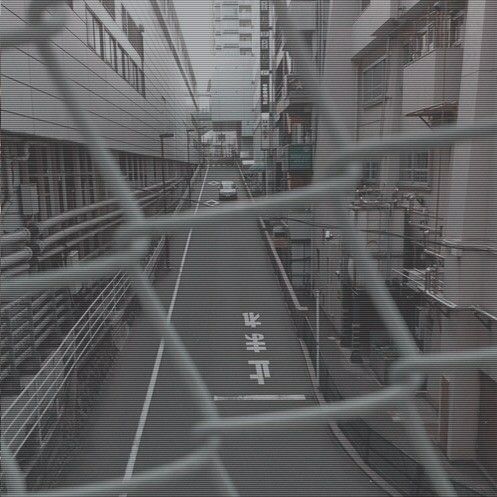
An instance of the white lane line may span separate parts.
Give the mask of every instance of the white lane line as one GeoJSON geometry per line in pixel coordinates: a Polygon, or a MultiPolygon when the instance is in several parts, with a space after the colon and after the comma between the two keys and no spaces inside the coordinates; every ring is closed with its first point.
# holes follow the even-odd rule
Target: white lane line
{"type": "MultiPolygon", "coordinates": [[[[132,446],[128,460],[123,480],[125,482],[129,481],[132,477],[143,433],[155,388],[165,345],[165,340],[161,339],[157,352],[153,368],[146,395],[135,434],[132,446]]],[[[168,312],[168,319],[171,319],[178,293],[184,267],[191,240],[193,229],[190,229],[183,253],[178,275],[176,281],[168,312]]],[[[199,194],[198,201],[194,214],[198,211],[209,170],[209,166],[207,166],[201,189],[199,194]]],[[[127,493],[122,493],[119,497],[127,497],[127,493]]]]}
{"type": "Polygon", "coordinates": [[[214,395],[214,401],[230,401],[234,400],[241,401],[306,401],[306,395],[293,394],[287,395],[284,394],[280,395],[267,395],[244,395],[226,396],[222,396],[214,395]]]}

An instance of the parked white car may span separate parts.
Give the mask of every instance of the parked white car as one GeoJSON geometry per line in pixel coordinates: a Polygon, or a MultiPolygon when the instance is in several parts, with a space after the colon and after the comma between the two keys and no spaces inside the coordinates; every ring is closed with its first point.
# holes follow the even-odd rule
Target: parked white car
{"type": "Polygon", "coordinates": [[[238,198],[238,190],[236,184],[232,181],[221,181],[219,188],[219,200],[223,200],[236,199],[238,198]]]}

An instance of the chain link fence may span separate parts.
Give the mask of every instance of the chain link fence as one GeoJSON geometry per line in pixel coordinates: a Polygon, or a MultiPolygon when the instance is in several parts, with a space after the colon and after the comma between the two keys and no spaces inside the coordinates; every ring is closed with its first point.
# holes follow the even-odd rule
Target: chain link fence
{"type": "Polygon", "coordinates": [[[497,134],[497,119],[413,134],[392,136],[355,143],[348,138],[311,62],[304,49],[305,45],[288,14],[286,2],[277,1],[275,6],[282,21],[304,83],[321,114],[321,120],[335,149],[335,155],[316,168],[320,181],[307,188],[254,202],[240,203],[234,207],[200,211],[195,217],[190,213],[146,218],[116,164],[73,93],[61,63],[51,45],[51,41],[65,26],[64,0],[32,0],[29,7],[28,25],[22,30],[5,29],[1,35],[2,48],[6,50],[28,44],[36,44],[55,84],[88,147],[103,180],[123,211],[124,225],[115,237],[117,252],[68,268],[7,279],[3,283],[3,298],[10,300],[51,290],[113,277],[119,271],[125,272],[142,307],[170,352],[171,363],[194,402],[202,420],[193,430],[192,436],[199,440],[197,448],[184,458],[132,476],[128,479],[115,479],[79,487],[49,491],[31,492],[26,489],[25,479],[18,465],[12,440],[2,436],[2,466],[9,496],[63,497],[115,495],[161,483],[186,480],[189,475],[208,468],[219,495],[234,496],[238,494],[219,456],[218,450],[221,438],[230,434],[258,430],[280,429],[291,424],[293,430],[300,423],[355,420],[382,409],[396,407],[401,411],[430,486],[439,496],[456,496],[456,492],[447,475],[429,438],[413,400],[424,373],[472,369],[497,362],[497,348],[454,353],[421,354],[399,313],[358,234],[346,214],[346,202],[358,179],[360,169],[356,161],[409,149],[426,149],[434,146],[449,145],[462,140],[487,137],[497,134]],[[152,286],[142,264],[151,239],[163,236],[173,228],[192,228],[208,221],[223,221],[236,218],[242,214],[256,217],[272,208],[291,207],[325,198],[333,200],[338,223],[343,231],[347,251],[354,257],[366,283],[366,288],[401,356],[392,369],[392,383],[379,392],[351,400],[333,402],[327,405],[275,413],[224,418],[219,416],[210,394],[152,286]],[[335,171],[331,178],[328,171],[335,171]]]}

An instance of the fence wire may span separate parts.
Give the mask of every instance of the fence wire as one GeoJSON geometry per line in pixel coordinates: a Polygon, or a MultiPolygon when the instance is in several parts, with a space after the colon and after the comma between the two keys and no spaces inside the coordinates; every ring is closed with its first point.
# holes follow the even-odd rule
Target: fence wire
{"type": "Polygon", "coordinates": [[[290,424],[346,420],[365,417],[382,409],[397,407],[403,412],[408,433],[433,487],[439,496],[457,496],[455,491],[429,438],[414,402],[415,393],[424,373],[471,369],[497,363],[497,348],[473,351],[422,355],[387,290],[366,248],[346,212],[346,200],[354,189],[360,169],[355,161],[409,149],[425,149],[475,138],[479,139],[497,134],[497,119],[447,128],[354,143],[343,128],[333,105],[320,83],[320,79],[304,49],[305,43],[288,14],[286,2],[276,0],[275,7],[281,19],[306,88],[319,110],[328,138],[334,144],[335,154],[318,168],[319,182],[299,191],[281,194],[252,203],[248,202],[212,211],[204,210],[198,214],[162,215],[146,219],[117,165],[85,113],[69,84],[60,61],[50,43],[65,26],[65,0],[32,0],[29,7],[28,24],[23,30],[6,29],[1,35],[2,49],[10,49],[27,44],[36,44],[55,84],[87,144],[93,159],[106,186],[115,198],[124,214],[124,225],[116,236],[118,253],[73,267],[9,279],[3,281],[3,299],[9,300],[46,290],[99,280],[121,271],[126,272],[143,309],[170,352],[171,366],[180,376],[202,419],[191,434],[199,440],[198,447],[185,457],[124,479],[115,479],[73,488],[31,492],[26,489],[25,478],[7,441],[2,440],[2,463],[9,496],[50,497],[72,497],[112,495],[126,493],[162,482],[184,481],[193,473],[208,468],[220,495],[234,496],[238,494],[219,456],[218,450],[222,436],[247,431],[280,428],[290,424]],[[220,417],[213,402],[212,397],[141,265],[152,237],[161,236],[173,229],[199,226],[209,220],[220,221],[249,214],[255,217],[274,207],[289,207],[324,198],[333,202],[348,252],[353,256],[364,278],[366,288],[400,354],[400,358],[394,366],[392,384],[381,391],[350,400],[320,406],[252,416],[220,417]],[[51,16],[45,15],[48,8],[51,16]]]}

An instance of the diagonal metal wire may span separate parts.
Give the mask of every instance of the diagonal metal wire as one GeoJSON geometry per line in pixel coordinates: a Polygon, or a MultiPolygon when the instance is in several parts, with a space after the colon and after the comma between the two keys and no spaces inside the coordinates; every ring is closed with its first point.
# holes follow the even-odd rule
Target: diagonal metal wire
{"type": "Polygon", "coordinates": [[[189,475],[207,468],[219,495],[236,496],[237,492],[218,454],[221,437],[255,429],[277,429],[292,424],[349,419],[363,417],[393,406],[402,409],[409,427],[408,432],[436,492],[441,496],[456,496],[455,491],[428,437],[414,403],[414,396],[423,373],[476,368],[481,364],[496,364],[497,348],[467,352],[421,355],[374,265],[368,252],[346,213],[345,200],[354,188],[359,172],[358,160],[403,150],[407,147],[425,149],[435,145],[452,144],[462,140],[495,136],[497,132],[497,119],[425,132],[354,143],[349,138],[333,105],[320,85],[319,78],[303,48],[305,44],[288,13],[286,2],[277,0],[276,8],[282,20],[305,84],[320,112],[335,153],[322,168],[319,182],[299,191],[281,194],[261,201],[241,203],[236,206],[191,214],[145,218],[114,160],[97,134],[67,82],[63,69],[51,45],[51,39],[63,29],[65,24],[63,0],[32,0],[29,9],[29,24],[21,31],[6,30],[1,35],[2,48],[7,49],[30,43],[36,44],[68,109],[81,131],[103,180],[123,210],[125,222],[115,239],[120,253],[72,267],[3,281],[3,297],[11,300],[48,289],[72,286],[76,282],[94,281],[121,271],[126,272],[149,320],[162,339],[171,364],[191,397],[202,420],[192,431],[192,437],[198,439],[198,447],[183,458],[132,476],[128,479],[110,480],[75,488],[38,492],[27,492],[22,474],[10,449],[8,440],[2,440],[2,459],[9,496],[66,497],[108,495],[146,488],[158,482],[169,483],[185,480],[189,475]],[[193,228],[211,220],[220,221],[250,214],[255,217],[274,208],[289,207],[325,198],[332,199],[343,232],[347,250],[354,258],[365,279],[366,288],[400,353],[400,358],[392,369],[393,384],[379,392],[351,400],[326,405],[275,413],[225,418],[219,416],[206,386],[142,268],[140,262],[147,251],[151,238],[178,229],[193,228]],[[43,16],[47,8],[52,8],[52,17],[43,16]],[[326,169],[334,172],[334,177],[327,176],[326,169]]]}

